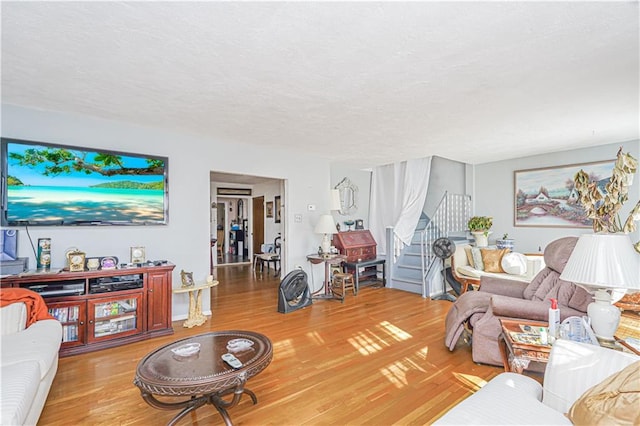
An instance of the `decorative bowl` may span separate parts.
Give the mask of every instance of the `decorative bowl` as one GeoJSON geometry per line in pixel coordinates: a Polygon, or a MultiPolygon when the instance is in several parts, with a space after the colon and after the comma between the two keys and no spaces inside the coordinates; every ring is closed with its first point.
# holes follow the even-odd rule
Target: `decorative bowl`
{"type": "Polygon", "coordinates": [[[228,352],[241,352],[250,348],[254,345],[254,342],[248,339],[238,338],[240,339],[233,339],[228,342],[227,347],[228,352]]]}
{"type": "Polygon", "coordinates": [[[175,356],[181,357],[183,358],[192,356],[200,352],[200,343],[193,342],[195,343],[189,343],[179,346],[175,348],[171,349],[175,356]]]}

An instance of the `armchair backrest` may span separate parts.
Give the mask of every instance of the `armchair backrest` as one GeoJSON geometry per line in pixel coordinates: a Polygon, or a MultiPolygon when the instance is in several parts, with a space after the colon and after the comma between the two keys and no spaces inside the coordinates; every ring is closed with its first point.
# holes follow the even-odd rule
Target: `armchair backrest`
{"type": "Polygon", "coordinates": [[[560,274],[562,273],[574,248],[577,243],[578,239],[577,237],[565,237],[555,240],[548,244],[544,251],[544,258],[546,266],[560,274]]]}
{"type": "Polygon", "coordinates": [[[16,302],[0,308],[0,335],[14,334],[25,329],[27,316],[26,304],[22,302],[16,302]]]}
{"type": "Polygon", "coordinates": [[[567,306],[582,312],[586,312],[587,306],[592,301],[592,297],[587,291],[573,283],[561,280],[560,276],[577,242],[578,237],[564,237],[550,243],[545,249],[544,254],[545,266],[524,290],[523,297],[530,300],[547,301],[552,298],[558,299],[558,305],[567,306]]]}

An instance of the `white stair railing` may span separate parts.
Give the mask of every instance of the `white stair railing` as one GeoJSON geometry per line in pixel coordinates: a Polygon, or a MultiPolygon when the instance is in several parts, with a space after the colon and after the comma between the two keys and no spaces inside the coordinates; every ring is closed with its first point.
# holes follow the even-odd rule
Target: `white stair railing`
{"type": "Polygon", "coordinates": [[[451,194],[445,192],[433,215],[423,231],[421,233],[421,270],[423,293],[425,297],[429,296],[427,289],[427,275],[437,259],[432,249],[432,245],[438,238],[447,237],[452,233],[466,231],[468,221],[471,215],[471,200],[470,196],[462,194],[451,194]]]}

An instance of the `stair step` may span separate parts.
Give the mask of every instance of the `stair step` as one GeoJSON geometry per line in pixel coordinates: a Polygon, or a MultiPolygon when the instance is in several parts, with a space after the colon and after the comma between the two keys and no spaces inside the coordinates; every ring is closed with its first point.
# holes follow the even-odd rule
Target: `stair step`
{"type": "Polygon", "coordinates": [[[398,265],[408,265],[421,267],[422,263],[422,257],[420,253],[410,253],[406,252],[397,260],[399,261],[395,264],[398,265]]]}
{"type": "Polygon", "coordinates": [[[421,276],[422,272],[421,272],[420,268],[415,269],[409,268],[404,268],[396,267],[392,278],[405,279],[410,280],[421,281],[421,276]]]}
{"type": "Polygon", "coordinates": [[[407,280],[399,279],[394,278],[393,281],[392,288],[399,290],[405,291],[410,293],[414,293],[422,295],[422,282],[411,281],[407,280]]]}
{"type": "Polygon", "coordinates": [[[422,281],[420,280],[408,278],[394,277],[393,277],[392,281],[395,282],[399,282],[418,286],[422,287],[422,281]]]}
{"type": "Polygon", "coordinates": [[[413,265],[401,264],[397,264],[397,267],[400,269],[405,269],[410,270],[421,271],[422,268],[421,265],[413,265]]]}

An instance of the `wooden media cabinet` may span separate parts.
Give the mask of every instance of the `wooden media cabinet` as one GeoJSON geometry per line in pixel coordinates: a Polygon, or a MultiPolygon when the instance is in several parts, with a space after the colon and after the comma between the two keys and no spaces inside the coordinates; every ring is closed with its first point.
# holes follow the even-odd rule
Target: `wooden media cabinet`
{"type": "Polygon", "coordinates": [[[2,278],[1,288],[12,287],[28,288],[42,295],[50,314],[62,323],[63,332],[60,356],[65,356],[108,348],[173,333],[171,318],[172,300],[172,272],[176,265],[166,264],[158,266],[146,266],[133,268],[75,272],[43,273],[27,273],[2,278]]]}

